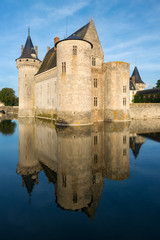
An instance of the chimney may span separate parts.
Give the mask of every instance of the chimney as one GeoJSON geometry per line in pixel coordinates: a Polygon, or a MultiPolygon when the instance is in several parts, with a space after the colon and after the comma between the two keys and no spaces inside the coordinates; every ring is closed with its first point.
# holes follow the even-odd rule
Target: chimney
{"type": "Polygon", "coordinates": [[[21,45],[21,55],[23,52],[23,45],[21,45]]]}
{"type": "Polygon", "coordinates": [[[56,49],[55,45],[60,39],[60,38],[56,36],[54,39],[54,52],[56,49]]]}
{"type": "Polygon", "coordinates": [[[132,81],[135,85],[135,76],[132,76],[132,81]]]}
{"type": "Polygon", "coordinates": [[[35,46],[35,51],[38,58],[38,46],[35,46]]]}
{"type": "Polygon", "coordinates": [[[50,49],[50,48],[48,45],[47,49],[47,53],[50,49]]]}

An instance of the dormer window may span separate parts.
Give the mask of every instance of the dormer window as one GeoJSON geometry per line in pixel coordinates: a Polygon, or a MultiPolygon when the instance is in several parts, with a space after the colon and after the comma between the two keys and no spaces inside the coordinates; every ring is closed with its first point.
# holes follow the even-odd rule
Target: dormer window
{"type": "Polygon", "coordinates": [[[96,58],[94,57],[92,57],[92,66],[96,66],[96,58]]]}
{"type": "Polygon", "coordinates": [[[73,46],[73,55],[77,55],[77,46],[73,46]]]}

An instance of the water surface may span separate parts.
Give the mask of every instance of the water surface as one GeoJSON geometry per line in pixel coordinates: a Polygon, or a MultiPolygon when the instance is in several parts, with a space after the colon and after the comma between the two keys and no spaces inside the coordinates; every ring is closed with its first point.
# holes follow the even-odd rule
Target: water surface
{"type": "Polygon", "coordinates": [[[113,124],[109,123],[102,123],[87,127],[76,127],[58,128],[51,122],[23,118],[18,120],[5,120],[0,122],[0,229],[1,239],[56,239],[159,239],[160,235],[160,222],[159,218],[160,212],[160,120],[113,124]]]}

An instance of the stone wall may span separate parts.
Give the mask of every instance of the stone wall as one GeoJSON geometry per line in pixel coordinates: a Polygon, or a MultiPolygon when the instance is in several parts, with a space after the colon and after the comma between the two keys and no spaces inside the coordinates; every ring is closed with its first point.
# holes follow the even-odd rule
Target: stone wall
{"type": "Polygon", "coordinates": [[[54,68],[49,70],[43,73],[39,74],[35,76],[35,115],[41,117],[55,118],[54,115],[56,114],[57,104],[57,67],[54,68]]]}
{"type": "Polygon", "coordinates": [[[3,111],[1,110],[5,111],[5,114],[11,114],[18,115],[18,113],[19,107],[17,106],[0,106],[0,111],[3,111]]]}
{"type": "Polygon", "coordinates": [[[131,120],[134,119],[156,119],[160,118],[160,103],[133,103],[135,104],[130,104],[130,116],[131,120]]]}

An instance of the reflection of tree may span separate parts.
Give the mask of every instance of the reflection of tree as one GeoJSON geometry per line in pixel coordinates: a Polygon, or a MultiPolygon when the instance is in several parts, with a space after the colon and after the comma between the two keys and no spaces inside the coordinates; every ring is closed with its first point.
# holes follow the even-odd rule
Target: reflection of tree
{"type": "Polygon", "coordinates": [[[0,125],[0,132],[5,135],[13,134],[15,132],[16,124],[15,122],[12,122],[12,120],[5,120],[1,122],[0,125]]]}

